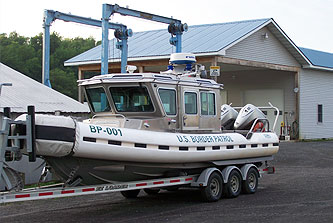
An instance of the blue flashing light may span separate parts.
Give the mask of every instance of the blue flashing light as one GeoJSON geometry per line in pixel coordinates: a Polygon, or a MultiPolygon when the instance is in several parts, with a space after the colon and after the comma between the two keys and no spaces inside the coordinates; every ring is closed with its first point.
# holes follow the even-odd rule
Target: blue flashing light
{"type": "Polygon", "coordinates": [[[173,70],[174,69],[173,65],[168,65],[167,69],[169,70],[173,70]]]}
{"type": "Polygon", "coordinates": [[[186,65],[186,70],[190,71],[192,69],[192,65],[193,64],[189,63],[187,64],[186,65]]]}

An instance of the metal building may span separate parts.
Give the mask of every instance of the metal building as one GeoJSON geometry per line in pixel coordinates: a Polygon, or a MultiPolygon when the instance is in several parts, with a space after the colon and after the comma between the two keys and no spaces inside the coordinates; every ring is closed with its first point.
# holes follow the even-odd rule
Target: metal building
{"type": "MultiPolygon", "coordinates": [[[[298,136],[302,139],[315,138],[333,138],[333,90],[332,86],[333,80],[333,54],[297,47],[273,19],[261,19],[248,21],[190,26],[189,31],[183,34],[183,52],[195,53],[198,63],[205,64],[207,71],[211,65],[217,65],[221,67],[221,75],[217,80],[225,85],[223,96],[223,103],[231,103],[235,106],[243,106],[249,102],[258,106],[266,106],[269,100],[280,109],[279,123],[284,122],[286,126],[294,127],[293,135],[299,132],[298,136]]],[[[139,72],[156,72],[167,69],[169,55],[176,50],[168,43],[169,35],[168,30],[154,30],[143,32],[137,32],[128,40],[129,50],[128,64],[137,66],[139,72]]],[[[100,66],[101,46],[98,46],[64,62],[66,66],[78,66],[79,72],[79,79],[83,79],[86,72],[100,72],[100,66]]],[[[109,73],[120,71],[120,51],[115,47],[116,42],[113,38],[109,45],[109,73]]],[[[269,119],[273,119],[274,115],[273,111],[265,111],[269,119]]],[[[81,93],[78,100],[83,101],[83,97],[81,93]]],[[[280,127],[277,127],[276,131],[280,134],[280,127]]]]}
{"type": "MultiPolygon", "coordinates": [[[[88,106],[87,106],[42,84],[11,68],[1,63],[0,64],[0,84],[9,83],[13,86],[2,86],[0,98],[0,126],[2,126],[1,120],[2,120],[4,107],[10,107],[11,111],[11,118],[13,119],[22,114],[27,112],[27,105],[34,105],[36,113],[51,114],[55,114],[55,113],[80,117],[88,117],[89,111],[90,113],[88,106]]],[[[29,184],[38,182],[43,166],[44,168],[43,160],[39,159],[34,163],[29,163],[27,157],[23,156],[22,160],[18,162],[15,161],[7,163],[10,167],[24,174],[25,176],[25,183],[29,184]]],[[[4,189],[4,185],[0,185],[0,190],[4,189]]]]}

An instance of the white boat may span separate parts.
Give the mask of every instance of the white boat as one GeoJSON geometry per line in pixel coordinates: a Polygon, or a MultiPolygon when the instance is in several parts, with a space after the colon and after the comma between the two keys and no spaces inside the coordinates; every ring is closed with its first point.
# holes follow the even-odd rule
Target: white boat
{"type": "MultiPolygon", "coordinates": [[[[36,148],[37,155],[44,157],[55,173],[65,180],[74,181],[78,179],[81,184],[95,184],[109,182],[118,182],[186,174],[197,173],[208,167],[221,165],[221,161],[246,160],[273,156],[279,149],[279,139],[275,133],[267,129],[263,131],[255,131],[253,127],[261,117],[251,117],[252,128],[247,130],[241,129],[241,119],[237,119],[237,130],[221,130],[221,104],[220,91],[224,87],[210,79],[202,78],[205,74],[203,67],[196,64],[194,55],[178,53],[171,56],[169,70],[161,73],[138,73],[114,74],[103,75],[84,80],[79,83],[84,89],[86,98],[94,115],[91,119],[80,122],[70,117],[43,115],[36,115],[36,148]]],[[[238,116],[245,115],[242,110],[238,116]]],[[[26,119],[24,115],[18,119],[26,119]]],[[[243,118],[245,123],[251,123],[243,118]]]]}

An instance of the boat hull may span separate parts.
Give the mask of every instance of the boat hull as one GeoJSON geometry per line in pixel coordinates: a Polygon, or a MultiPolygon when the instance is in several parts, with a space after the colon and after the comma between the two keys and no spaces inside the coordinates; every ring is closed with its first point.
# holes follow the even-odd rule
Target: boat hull
{"type": "Polygon", "coordinates": [[[232,160],[271,156],[278,152],[279,146],[279,140],[275,133],[269,132],[262,133],[256,132],[247,140],[241,133],[228,133],[192,134],[162,132],[113,127],[105,125],[97,125],[78,122],[68,117],[41,115],[36,115],[36,139],[37,155],[44,157],[58,175],[65,179],[72,175],[83,179],[83,184],[90,184],[106,182],[116,182],[163,177],[173,174],[178,175],[184,172],[198,172],[210,166],[215,166],[214,161],[232,160]]]}
{"type": "Polygon", "coordinates": [[[64,182],[69,180],[73,182],[78,178],[80,178],[80,184],[88,185],[106,183],[114,183],[131,181],[153,179],[167,177],[172,177],[181,175],[196,174],[200,173],[204,169],[211,166],[216,166],[212,163],[207,162],[205,163],[173,164],[164,164],[144,163],[124,162],[81,158],[73,157],[45,157],[46,161],[52,168],[53,173],[60,177],[64,182]]]}
{"type": "Polygon", "coordinates": [[[228,133],[192,134],[161,132],[104,126],[84,123],[73,120],[69,117],[62,117],[62,119],[54,120],[54,116],[36,115],[36,121],[37,155],[57,157],[69,156],[92,159],[96,159],[116,161],[162,163],[184,163],[199,162],[266,156],[275,154],[279,148],[278,144],[279,140],[275,133],[269,132],[258,132],[252,133],[251,139],[247,139],[241,134],[236,132],[228,133]]]}

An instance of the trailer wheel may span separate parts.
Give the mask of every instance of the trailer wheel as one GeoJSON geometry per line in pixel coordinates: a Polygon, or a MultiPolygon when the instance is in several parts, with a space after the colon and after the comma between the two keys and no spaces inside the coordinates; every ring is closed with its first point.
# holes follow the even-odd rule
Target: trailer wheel
{"type": "Polygon", "coordinates": [[[223,182],[221,175],[216,172],[213,172],[210,176],[207,183],[207,186],[201,189],[201,195],[204,201],[210,202],[214,202],[219,200],[221,197],[222,196],[223,182]]]}
{"type": "Polygon", "coordinates": [[[254,168],[250,168],[248,172],[247,173],[246,179],[243,183],[242,187],[243,193],[248,194],[252,194],[256,192],[258,185],[258,171],[254,168]]]}
{"type": "Polygon", "coordinates": [[[140,189],[136,189],[138,190],[131,190],[125,191],[121,191],[121,194],[126,198],[136,198],[138,195],[140,191],[140,189]]]}
{"type": "Polygon", "coordinates": [[[228,198],[234,198],[238,196],[240,194],[241,190],[241,182],[242,182],[240,173],[236,170],[235,169],[231,171],[228,178],[228,182],[224,185],[224,195],[228,198]]]}
{"type": "Polygon", "coordinates": [[[149,195],[155,195],[159,193],[160,191],[160,189],[156,188],[151,188],[153,189],[147,188],[143,190],[145,191],[144,192],[148,194],[149,195]]]}

